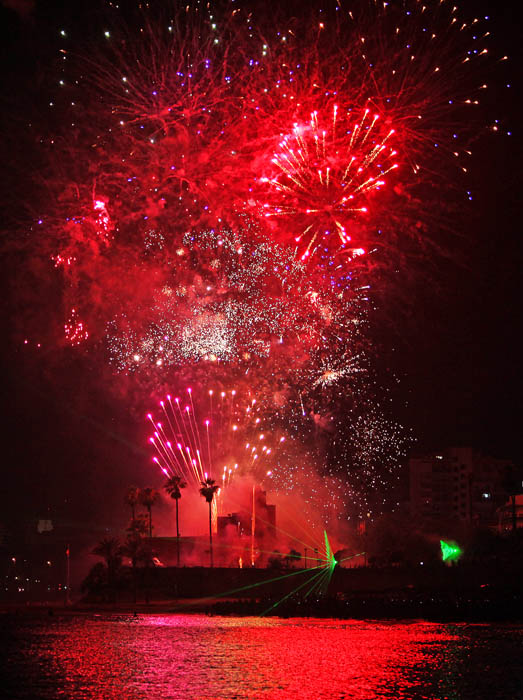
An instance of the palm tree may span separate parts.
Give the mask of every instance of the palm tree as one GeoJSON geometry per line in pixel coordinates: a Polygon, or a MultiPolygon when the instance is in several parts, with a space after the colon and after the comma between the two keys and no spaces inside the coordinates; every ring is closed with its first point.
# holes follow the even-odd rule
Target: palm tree
{"type": "Polygon", "coordinates": [[[104,538],[93,548],[92,553],[105,559],[107,567],[107,578],[109,590],[113,593],[115,592],[115,587],[116,575],[121,564],[122,554],[122,548],[118,539],[113,537],[104,538]]]}
{"type": "Polygon", "coordinates": [[[138,514],[135,518],[130,520],[128,527],[125,529],[129,536],[136,535],[142,537],[146,535],[149,529],[148,518],[145,514],[138,514]]]}
{"type": "Polygon", "coordinates": [[[126,504],[130,506],[132,515],[132,520],[135,520],[136,515],[135,514],[135,506],[139,503],[140,499],[140,489],[134,486],[130,486],[127,491],[125,499],[126,504]]]}
{"type": "Polygon", "coordinates": [[[150,548],[145,544],[140,532],[136,530],[130,530],[127,539],[121,549],[122,554],[131,560],[133,580],[133,590],[134,604],[137,600],[137,567],[139,562],[148,563],[150,556],[150,548]]]}
{"type": "Polygon", "coordinates": [[[288,568],[294,568],[294,564],[298,563],[299,565],[299,560],[301,560],[301,552],[291,548],[288,554],[284,558],[285,563],[288,568]]]}
{"type": "Polygon", "coordinates": [[[179,540],[180,536],[179,531],[179,515],[178,502],[181,497],[181,489],[185,488],[187,485],[180,476],[175,475],[175,476],[170,477],[164,486],[164,488],[171,497],[171,498],[175,500],[176,506],[176,526],[177,548],[177,566],[180,567],[180,553],[179,540]]]}
{"type": "Polygon", "coordinates": [[[139,498],[140,503],[147,509],[149,521],[149,539],[151,543],[152,537],[152,507],[157,501],[159,496],[159,492],[155,489],[150,487],[146,487],[140,491],[139,498]]]}
{"type": "Polygon", "coordinates": [[[92,553],[105,559],[108,569],[117,567],[121,560],[121,546],[118,539],[114,537],[105,537],[93,548],[92,553]]]}
{"type": "Polygon", "coordinates": [[[215,480],[207,477],[204,482],[201,482],[201,487],[199,490],[201,496],[204,497],[209,507],[209,529],[210,551],[210,565],[213,569],[213,556],[212,533],[212,521],[211,508],[215,493],[220,489],[219,485],[215,484],[215,480]]]}
{"type": "Polygon", "coordinates": [[[159,492],[155,489],[150,487],[146,487],[140,491],[140,503],[145,506],[148,512],[149,528],[149,547],[148,547],[150,555],[146,563],[145,588],[145,600],[148,605],[150,596],[149,586],[150,584],[149,577],[149,569],[152,563],[152,507],[156,502],[159,496],[159,492]]]}

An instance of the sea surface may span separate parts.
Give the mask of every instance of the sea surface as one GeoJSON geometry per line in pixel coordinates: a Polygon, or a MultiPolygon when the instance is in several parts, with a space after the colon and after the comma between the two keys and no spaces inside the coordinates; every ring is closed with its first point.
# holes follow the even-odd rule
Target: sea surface
{"type": "Polygon", "coordinates": [[[71,614],[60,616],[1,615],[0,697],[12,700],[56,700],[62,698],[78,700],[261,699],[267,700],[300,699],[309,700],[353,698],[360,700],[390,699],[515,700],[523,697],[523,626],[506,624],[474,624],[296,619],[219,617],[200,615],[150,615],[71,614]]]}

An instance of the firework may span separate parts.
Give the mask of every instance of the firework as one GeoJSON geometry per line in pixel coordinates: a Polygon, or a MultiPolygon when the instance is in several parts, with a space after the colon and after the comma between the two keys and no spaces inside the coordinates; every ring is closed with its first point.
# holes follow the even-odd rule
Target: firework
{"type": "Polygon", "coordinates": [[[292,134],[284,138],[272,160],[277,173],[266,181],[275,193],[273,197],[277,204],[263,204],[267,216],[285,217],[289,222],[288,227],[300,230],[294,241],[302,244],[302,259],[306,259],[320,242],[324,245],[333,237],[343,248],[349,244],[352,256],[362,255],[366,252],[359,241],[351,241],[350,222],[359,215],[368,213],[370,195],[384,186],[386,175],[397,168],[397,152],[390,144],[395,131],[389,127],[381,128],[379,114],[371,114],[369,107],[359,114],[353,115],[350,110],[341,110],[335,104],[331,114],[322,120],[317,111],[312,113],[308,124],[295,123],[292,134]]]}
{"type": "Polygon", "coordinates": [[[211,388],[202,396],[197,395],[189,386],[180,398],[169,395],[159,402],[163,419],[157,420],[149,413],[147,417],[155,431],[149,440],[156,453],[153,460],[166,476],[178,475],[197,486],[208,478],[214,478],[224,489],[235,476],[248,474],[260,480],[271,477],[277,464],[276,445],[285,441],[284,435],[267,434],[261,427],[261,419],[257,414],[255,397],[242,401],[235,390],[214,392],[211,388]],[[205,404],[206,413],[201,412],[201,404],[205,404]]]}
{"type": "Polygon", "coordinates": [[[203,361],[236,362],[247,359],[252,355],[267,356],[275,340],[302,331],[304,322],[299,316],[297,303],[303,272],[290,254],[259,239],[245,237],[245,232],[221,228],[187,234],[176,250],[176,264],[173,270],[169,260],[162,268],[161,282],[144,289],[145,299],[132,309],[132,321],[122,314],[109,323],[108,336],[115,364],[121,368],[135,369],[144,363],[167,366],[203,361]],[[287,292],[291,282],[297,288],[287,292]]]}
{"type": "MultiPolygon", "coordinates": [[[[440,187],[454,191],[454,212],[469,195],[465,179],[471,143],[481,130],[479,103],[487,84],[478,77],[489,54],[486,21],[459,19],[457,8],[445,0],[423,4],[407,2],[334,4],[295,13],[286,3],[273,17],[255,7],[186,5],[171,18],[151,7],[127,24],[118,5],[105,8],[115,30],[99,32],[104,47],[74,61],[65,32],[56,87],[49,102],[55,128],[41,141],[50,161],[45,171],[46,190],[32,228],[33,257],[61,276],[64,291],[62,327],[69,344],[103,350],[104,359],[138,386],[167,386],[174,375],[195,378],[219,376],[224,385],[239,378],[254,393],[273,434],[279,426],[303,440],[305,459],[279,457],[278,488],[291,489],[316,467],[332,481],[341,511],[349,471],[352,491],[382,489],[405,449],[401,437],[373,397],[372,346],[365,333],[373,307],[373,289],[383,278],[403,285],[410,249],[418,256],[446,222],[440,187]],[[343,445],[326,466],[321,461],[330,444],[343,445]]],[[[214,475],[221,442],[209,439],[192,404],[184,401],[164,400],[165,421],[154,421],[158,464],[167,471],[200,481],[206,472],[214,475]],[[168,419],[182,421],[175,434],[163,434],[168,419]]],[[[392,284],[386,297],[394,305],[392,284]]]]}
{"type": "MultiPolygon", "coordinates": [[[[217,225],[245,209],[261,219],[270,214],[270,234],[287,241],[299,238],[302,255],[327,239],[341,244],[351,259],[379,244],[393,252],[397,227],[407,236],[429,236],[432,203],[416,195],[416,188],[429,180],[432,186],[449,171],[447,158],[466,171],[472,134],[478,134],[474,114],[486,84],[477,78],[481,62],[487,60],[489,35],[484,22],[459,20],[456,8],[444,1],[423,6],[414,1],[405,5],[392,2],[378,9],[363,2],[353,9],[337,5],[325,10],[324,21],[316,22],[314,10],[299,22],[283,12],[268,26],[266,16],[231,6],[216,14],[190,6],[174,20],[154,19],[153,9],[140,23],[136,37],[129,27],[112,32],[98,58],[89,57],[76,75],[68,63],[61,67],[60,93],[52,102],[85,138],[60,138],[63,148],[71,148],[66,167],[61,154],[57,176],[47,178],[54,210],[44,217],[39,214],[54,259],[71,260],[81,270],[112,245],[127,251],[135,246],[150,250],[156,240],[180,242],[187,230],[217,225]],[[387,195],[376,192],[390,179],[387,195]],[[402,165],[393,176],[399,151],[402,165]]],[[[115,25],[124,26],[116,9],[115,25]]]]}
{"type": "Polygon", "coordinates": [[[89,333],[85,326],[84,322],[79,318],[76,309],[72,308],[68,319],[64,327],[64,331],[66,339],[72,346],[79,345],[88,339],[89,333]]]}
{"type": "Polygon", "coordinates": [[[106,331],[111,360],[120,371],[148,374],[152,369],[215,364],[234,366],[245,372],[256,368],[266,376],[278,374],[288,382],[302,381],[314,384],[323,373],[330,372],[330,383],[357,370],[357,348],[363,344],[361,324],[365,313],[364,291],[358,287],[332,285],[325,276],[311,276],[292,252],[281,246],[268,242],[252,231],[222,229],[185,234],[183,246],[177,248],[176,267],[172,271],[167,264],[159,282],[144,290],[146,297],[126,314],[121,314],[109,322],[106,331]]]}
{"type": "Polygon", "coordinates": [[[391,416],[390,406],[383,405],[379,398],[375,397],[366,389],[361,394],[354,393],[353,402],[345,417],[336,417],[343,423],[332,427],[335,436],[329,447],[330,452],[325,473],[337,480],[342,479],[346,495],[346,511],[352,516],[372,518],[381,513],[388,502],[393,505],[401,466],[414,442],[412,434],[391,416]],[[347,465],[350,465],[350,478],[346,481],[342,478],[347,471],[347,465]]]}

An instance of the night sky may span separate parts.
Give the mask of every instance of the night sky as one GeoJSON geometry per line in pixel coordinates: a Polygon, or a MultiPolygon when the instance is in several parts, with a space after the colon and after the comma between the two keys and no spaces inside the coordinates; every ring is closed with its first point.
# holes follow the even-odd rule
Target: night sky
{"type": "MultiPolygon", "coordinates": [[[[473,198],[463,226],[452,238],[453,254],[428,265],[409,284],[409,311],[398,310],[396,324],[389,320],[380,332],[381,362],[401,380],[395,396],[399,416],[418,438],[416,449],[442,448],[452,445],[471,445],[496,456],[510,458],[520,464],[523,452],[520,422],[521,337],[520,314],[521,289],[520,122],[517,80],[521,65],[517,28],[507,3],[483,2],[482,6],[490,13],[496,41],[511,58],[512,91],[492,89],[486,109],[505,119],[504,126],[513,136],[482,137],[474,152],[470,179],[473,198]]],[[[152,471],[145,443],[145,422],[122,402],[104,392],[97,365],[90,357],[71,353],[53,357],[53,349],[27,350],[21,342],[25,331],[18,322],[26,299],[23,255],[3,245],[2,281],[3,453],[3,519],[31,519],[49,514],[67,521],[121,525],[122,495],[129,484],[160,486],[158,475],[152,471]]],[[[19,226],[18,202],[31,188],[27,171],[31,151],[23,136],[25,112],[45,97],[43,76],[55,49],[54,38],[62,26],[96,25],[96,16],[88,11],[89,2],[3,2],[0,9],[3,97],[2,132],[6,141],[2,181],[3,231],[19,226]]]]}

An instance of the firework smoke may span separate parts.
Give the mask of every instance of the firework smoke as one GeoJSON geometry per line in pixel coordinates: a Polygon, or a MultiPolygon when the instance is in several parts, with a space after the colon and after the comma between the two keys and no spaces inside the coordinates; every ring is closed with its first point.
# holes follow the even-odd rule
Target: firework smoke
{"type": "MultiPolygon", "coordinates": [[[[424,5],[413,2],[334,4],[304,12],[286,4],[274,17],[258,6],[192,4],[169,13],[150,6],[145,13],[106,7],[107,26],[93,51],[75,47],[83,59],[70,60],[71,42],[65,34],[52,105],[56,127],[41,143],[48,158],[45,195],[34,215],[31,243],[34,262],[60,276],[63,290],[62,343],[91,351],[110,363],[116,384],[131,383],[144,402],[177,380],[231,386],[255,398],[273,433],[287,431],[310,457],[280,469],[279,489],[292,488],[293,474],[316,469],[332,482],[340,513],[347,508],[347,479],[352,501],[366,503],[369,490],[383,490],[406,448],[401,430],[380,408],[373,389],[372,346],[367,331],[373,308],[373,287],[381,282],[381,269],[395,274],[408,246],[418,255],[437,239],[433,210],[441,211],[441,186],[467,194],[460,178],[466,174],[471,143],[479,132],[479,99],[487,85],[478,77],[489,54],[486,21],[460,19],[456,8],[444,0],[424,5]],[[344,445],[326,460],[330,444],[344,445]]],[[[156,420],[154,440],[160,466],[168,473],[196,466],[195,479],[212,470],[204,467],[203,450],[178,438],[164,436],[156,420]]]]}

